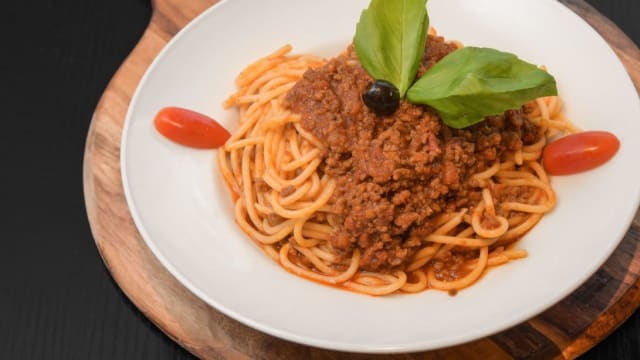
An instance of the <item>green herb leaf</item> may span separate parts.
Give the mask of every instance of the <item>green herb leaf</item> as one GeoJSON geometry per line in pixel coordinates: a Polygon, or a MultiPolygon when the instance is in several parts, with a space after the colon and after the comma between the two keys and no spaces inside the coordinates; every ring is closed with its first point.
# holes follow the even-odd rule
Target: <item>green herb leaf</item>
{"type": "Polygon", "coordinates": [[[396,85],[402,98],[415,79],[424,50],[428,25],[428,17],[426,9],[426,0],[372,0],[368,8],[362,12],[356,31],[354,42],[356,52],[362,65],[375,80],[385,80],[396,85]]]}
{"type": "Polygon", "coordinates": [[[534,65],[521,60],[515,55],[488,48],[465,47],[448,55],[433,66],[412,86],[407,95],[409,101],[428,105],[436,109],[444,122],[453,128],[463,128],[482,121],[486,116],[502,114],[506,110],[519,108],[525,103],[539,97],[557,95],[556,83],[554,77],[534,65]]]}

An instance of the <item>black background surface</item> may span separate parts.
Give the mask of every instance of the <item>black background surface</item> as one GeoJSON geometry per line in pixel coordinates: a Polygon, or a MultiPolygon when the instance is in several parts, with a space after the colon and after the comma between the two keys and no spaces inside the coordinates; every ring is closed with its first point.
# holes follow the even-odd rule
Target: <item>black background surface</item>
{"type": "MultiPolygon", "coordinates": [[[[108,81],[136,43],[149,21],[151,8],[148,0],[45,0],[41,1],[3,1],[0,16],[2,40],[0,44],[1,71],[0,154],[0,205],[4,211],[0,221],[0,359],[191,359],[191,355],[167,338],[136,309],[113,281],[99,257],[87,222],[82,191],[82,161],[85,140],[92,113],[108,81]]],[[[584,359],[640,359],[640,312],[637,312],[613,334],[585,355],[584,359]]],[[[597,8],[622,28],[636,43],[640,43],[640,0],[588,0],[597,8]]]]}

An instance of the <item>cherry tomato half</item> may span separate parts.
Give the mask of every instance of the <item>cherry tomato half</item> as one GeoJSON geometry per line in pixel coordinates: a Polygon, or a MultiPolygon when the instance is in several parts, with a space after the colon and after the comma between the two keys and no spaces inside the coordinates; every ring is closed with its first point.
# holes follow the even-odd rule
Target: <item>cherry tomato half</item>
{"type": "Polygon", "coordinates": [[[544,166],[547,172],[552,175],[567,175],[581,172],[592,169],[606,162],[614,156],[620,147],[620,143],[616,136],[608,132],[602,131],[587,131],[579,133],[573,134],[559,139],[547,145],[544,150],[543,155],[543,160],[544,166]]]}
{"type": "Polygon", "coordinates": [[[167,107],[158,112],[154,120],[154,124],[157,131],[169,139],[179,144],[195,148],[217,148],[223,145],[231,134],[213,119],[207,116],[197,112],[177,107],[167,107]]]}

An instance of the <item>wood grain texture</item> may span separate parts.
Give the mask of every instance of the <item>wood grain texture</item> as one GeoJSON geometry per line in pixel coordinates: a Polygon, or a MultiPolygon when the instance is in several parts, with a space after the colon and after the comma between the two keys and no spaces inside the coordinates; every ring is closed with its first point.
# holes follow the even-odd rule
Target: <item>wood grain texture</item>
{"type": "MultiPolygon", "coordinates": [[[[345,353],[313,348],[275,338],[247,327],[211,308],[188,291],[161,266],[140,237],[132,221],[123,193],[119,163],[119,147],[124,117],[133,92],[148,65],[173,35],[194,17],[216,1],[212,0],[155,0],[153,18],[138,45],[114,76],[96,109],[88,135],[84,161],[84,188],[87,211],[95,241],[107,267],[115,280],[136,306],[165,333],[192,353],[203,358],[256,358],[371,359],[371,355],[345,353]]],[[[563,301],[531,320],[493,336],[462,345],[430,352],[385,356],[394,359],[436,359],[445,357],[455,359],[574,358],[583,353],[605,337],[634,312],[640,303],[640,251],[638,239],[640,235],[640,215],[636,214],[634,222],[612,257],[583,285],[563,301]]],[[[636,86],[640,90],[640,50],[613,24],[581,0],[561,0],[600,32],[624,63],[636,86]]]]}

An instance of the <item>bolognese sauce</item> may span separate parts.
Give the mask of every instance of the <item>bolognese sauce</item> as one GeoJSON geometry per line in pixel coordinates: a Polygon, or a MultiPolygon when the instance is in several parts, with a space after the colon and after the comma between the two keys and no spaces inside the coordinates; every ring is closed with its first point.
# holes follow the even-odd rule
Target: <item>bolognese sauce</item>
{"type": "MultiPolygon", "coordinates": [[[[437,228],[440,215],[472,207],[483,199],[481,189],[472,175],[482,172],[499,161],[505,152],[515,152],[539,139],[540,130],[526,116],[526,108],[511,110],[463,130],[450,128],[442,122],[435,111],[427,106],[402,101],[397,111],[388,116],[378,116],[363,104],[361,95],[373,81],[360,64],[353,49],[349,47],[343,54],[330,60],[322,67],[307,70],[302,78],[287,94],[283,104],[293,112],[300,114],[302,127],[313,134],[322,144],[320,172],[336,180],[336,186],[331,199],[332,213],[328,215],[336,226],[328,242],[345,259],[349,259],[356,248],[361,254],[359,267],[365,271],[388,272],[405,269],[415,254],[423,245],[421,238],[430,234],[437,228]]],[[[456,44],[445,42],[442,37],[429,35],[418,74],[419,76],[445,56],[457,49],[456,44]]],[[[466,272],[458,268],[467,257],[464,251],[450,254],[448,258],[433,264],[439,280],[455,279],[466,272]]],[[[503,189],[497,186],[493,195],[504,200],[529,196],[527,187],[503,189]]],[[[494,218],[484,216],[482,220],[488,229],[497,226],[494,218]]]]}

